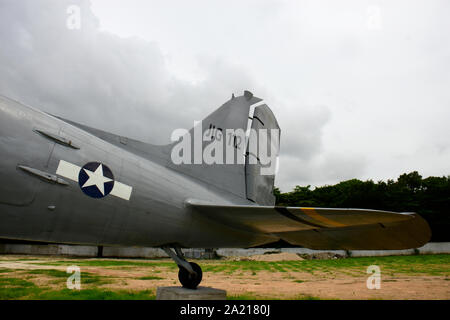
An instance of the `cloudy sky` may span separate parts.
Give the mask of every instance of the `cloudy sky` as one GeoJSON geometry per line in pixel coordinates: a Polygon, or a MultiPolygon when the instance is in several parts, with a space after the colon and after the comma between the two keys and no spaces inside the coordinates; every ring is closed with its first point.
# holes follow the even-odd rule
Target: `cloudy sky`
{"type": "Polygon", "coordinates": [[[385,180],[416,169],[424,176],[450,174],[450,1],[317,0],[175,1],[123,0],[0,0],[0,94],[6,95],[43,110],[112,132],[157,144],[167,143],[174,128],[191,128],[195,120],[200,120],[235,94],[240,95],[246,88],[265,100],[277,117],[282,130],[280,168],[275,184],[287,192],[296,185],[324,185],[352,178],[385,180]],[[79,10],[79,25],[75,17],[74,4],[79,10]]]}

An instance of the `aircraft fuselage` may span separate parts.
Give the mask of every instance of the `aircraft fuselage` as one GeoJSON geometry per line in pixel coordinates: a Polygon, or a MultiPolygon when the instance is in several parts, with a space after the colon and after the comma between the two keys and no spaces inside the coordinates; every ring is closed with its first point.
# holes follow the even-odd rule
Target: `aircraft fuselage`
{"type": "Polygon", "coordinates": [[[105,245],[156,246],[175,244],[185,247],[247,247],[274,241],[269,236],[232,228],[198,215],[186,206],[186,200],[192,198],[224,204],[250,204],[245,200],[223,192],[214,187],[123,149],[55,117],[2,97],[0,97],[0,238],[62,243],[105,245]],[[91,162],[102,164],[111,170],[114,181],[128,187],[129,199],[111,194],[98,198],[92,197],[85,193],[80,182],[57,174],[62,162],[81,168],[91,162]]]}

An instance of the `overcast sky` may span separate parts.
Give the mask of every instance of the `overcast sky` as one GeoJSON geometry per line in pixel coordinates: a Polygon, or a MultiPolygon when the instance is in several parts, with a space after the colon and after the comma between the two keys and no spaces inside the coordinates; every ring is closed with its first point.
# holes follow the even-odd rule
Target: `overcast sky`
{"type": "Polygon", "coordinates": [[[163,144],[168,142],[173,128],[191,128],[195,120],[200,120],[235,94],[240,95],[247,89],[265,100],[277,117],[282,130],[280,168],[275,184],[285,192],[297,185],[323,185],[353,178],[378,180],[398,177],[402,173],[417,170],[424,176],[450,174],[450,1],[372,1],[233,0],[229,1],[69,0],[0,0],[0,93],[49,112],[109,131],[152,143],[163,144]],[[75,28],[67,10],[71,4],[80,7],[80,28],[75,28]]]}

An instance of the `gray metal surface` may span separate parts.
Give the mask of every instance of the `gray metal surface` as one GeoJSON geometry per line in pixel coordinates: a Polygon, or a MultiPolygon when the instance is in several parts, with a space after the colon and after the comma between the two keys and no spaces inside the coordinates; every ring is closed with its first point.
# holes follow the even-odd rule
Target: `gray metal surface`
{"type": "Polygon", "coordinates": [[[271,206],[275,205],[275,197],[273,194],[275,176],[275,172],[272,174],[261,174],[261,169],[265,167],[275,166],[275,163],[270,163],[269,165],[261,163],[261,159],[270,155],[273,150],[277,155],[272,155],[272,161],[275,160],[278,155],[280,142],[279,141],[280,137],[279,134],[275,137],[276,141],[272,141],[272,137],[270,131],[274,129],[279,131],[280,129],[275,117],[270,109],[267,105],[263,105],[255,107],[251,127],[254,130],[255,134],[259,134],[260,129],[266,130],[267,134],[267,147],[268,154],[263,155],[258,143],[252,142],[259,146],[256,155],[250,152],[250,145],[255,137],[250,135],[245,167],[246,179],[246,195],[248,199],[260,205],[271,206]],[[249,161],[252,157],[257,163],[253,164],[249,161]]]}
{"type": "MultiPolygon", "coordinates": [[[[264,208],[252,207],[252,202],[246,199],[245,165],[195,165],[175,166],[170,163],[168,147],[157,147],[63,120],[23,105],[7,98],[0,97],[0,238],[74,244],[138,246],[154,247],[169,246],[212,248],[228,247],[250,247],[276,241],[281,238],[295,244],[301,244],[312,248],[330,245],[353,248],[365,233],[372,241],[360,242],[364,249],[372,249],[377,246],[386,247],[385,242],[393,237],[400,237],[402,245],[415,245],[429,237],[429,229],[426,223],[411,223],[411,221],[420,222],[419,218],[406,220],[389,228],[361,228],[353,226],[350,230],[339,227],[313,231],[321,227],[310,228],[314,217],[303,217],[303,222],[293,221],[291,215],[302,218],[296,210],[271,208],[269,214],[272,218],[264,222],[264,208]],[[101,173],[107,168],[112,172],[109,180],[104,174],[95,176],[114,185],[111,194],[98,198],[88,196],[81,182],[82,168],[94,162],[98,163],[101,173]],[[278,219],[297,227],[293,230],[274,230],[278,219]],[[249,226],[242,218],[255,220],[249,226]],[[201,207],[204,203],[213,204],[211,208],[201,207]],[[67,173],[69,167],[77,172],[67,173]],[[189,199],[197,201],[195,206],[189,199]]],[[[246,128],[249,106],[261,100],[247,92],[244,96],[234,97],[203,121],[203,130],[207,130],[211,124],[225,128],[246,128]]],[[[330,221],[338,218],[332,215],[328,216],[323,212],[330,221]]],[[[106,182],[98,189],[104,189],[106,182]]]]}
{"type": "Polygon", "coordinates": [[[227,129],[235,130],[240,129],[245,133],[247,126],[250,106],[262,101],[258,98],[249,95],[245,96],[235,97],[228,101],[204,119],[201,124],[202,127],[197,131],[193,127],[189,132],[192,147],[191,152],[191,164],[174,164],[169,160],[166,165],[174,170],[216,187],[227,193],[231,193],[240,198],[246,199],[245,178],[245,163],[244,159],[245,149],[245,142],[241,141],[236,145],[233,161],[227,164],[224,157],[223,164],[208,164],[203,161],[201,163],[195,163],[194,153],[197,146],[203,150],[215,140],[222,142],[222,154],[226,155],[226,145],[233,142],[226,133],[227,129]],[[195,132],[200,132],[201,137],[197,137],[197,142],[204,134],[210,138],[203,141],[201,146],[193,140],[196,138],[195,132]],[[242,158],[242,163],[238,163],[238,157],[242,158]]]}
{"type": "Polygon", "coordinates": [[[292,244],[313,249],[356,250],[395,250],[421,247],[431,239],[431,231],[426,221],[417,214],[405,213],[396,213],[387,211],[356,209],[304,208],[261,206],[250,206],[228,205],[224,206],[192,200],[187,200],[189,205],[212,220],[219,221],[224,225],[250,231],[269,234],[292,244]]]}

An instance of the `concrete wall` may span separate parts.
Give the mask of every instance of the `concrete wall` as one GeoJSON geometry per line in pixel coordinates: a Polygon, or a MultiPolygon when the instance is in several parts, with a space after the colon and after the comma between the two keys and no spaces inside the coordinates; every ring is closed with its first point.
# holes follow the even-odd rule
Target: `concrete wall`
{"type": "MultiPolygon", "coordinates": [[[[116,257],[139,258],[167,258],[168,256],[162,249],[156,248],[150,248],[128,247],[104,247],[103,252],[103,257],[116,257]]],[[[187,258],[202,259],[210,259],[216,257],[215,251],[208,249],[200,249],[191,248],[187,249],[183,249],[183,253],[187,258]]]]}
{"type": "Polygon", "coordinates": [[[429,243],[422,247],[416,249],[398,250],[353,250],[349,251],[343,250],[315,250],[304,248],[299,248],[263,249],[256,248],[248,249],[236,249],[232,248],[228,249],[217,249],[216,252],[218,256],[226,257],[237,256],[248,256],[258,254],[264,254],[274,252],[287,252],[301,254],[312,255],[322,253],[328,253],[335,255],[346,257],[348,256],[355,257],[381,256],[402,255],[427,254],[450,254],[450,242],[443,243],[429,243]]]}
{"type": "MultiPolygon", "coordinates": [[[[333,255],[358,257],[371,256],[406,255],[421,254],[450,254],[450,243],[429,243],[420,248],[405,250],[358,250],[354,251],[334,250],[313,250],[305,248],[279,248],[275,249],[259,248],[243,249],[229,248],[225,248],[213,250],[197,249],[182,249],[187,258],[204,259],[210,259],[216,257],[243,257],[258,254],[285,252],[295,253],[305,255],[311,255],[323,253],[329,253],[333,255]]],[[[44,245],[18,244],[0,244],[0,254],[19,254],[42,255],[67,255],[72,256],[97,257],[99,248],[94,246],[64,245],[56,245],[52,244],[44,245]]],[[[120,247],[103,247],[102,257],[139,258],[166,258],[168,257],[164,251],[158,248],[120,247]]]]}
{"type": "Polygon", "coordinates": [[[60,255],[83,256],[93,257],[97,256],[98,248],[94,246],[87,246],[65,245],[60,245],[50,244],[46,245],[16,244],[0,244],[0,254],[19,254],[42,255],[60,255]]]}
{"type": "Polygon", "coordinates": [[[344,250],[313,250],[305,248],[253,248],[247,249],[225,248],[217,249],[216,252],[217,256],[222,257],[244,257],[253,255],[257,255],[273,253],[277,253],[286,252],[300,254],[306,254],[308,255],[320,253],[330,253],[336,255],[343,256],[343,257],[347,256],[347,252],[344,250]]]}
{"type": "Polygon", "coordinates": [[[428,243],[424,246],[420,248],[418,248],[419,254],[446,254],[450,253],[450,243],[446,242],[438,242],[434,243],[428,243]]]}

